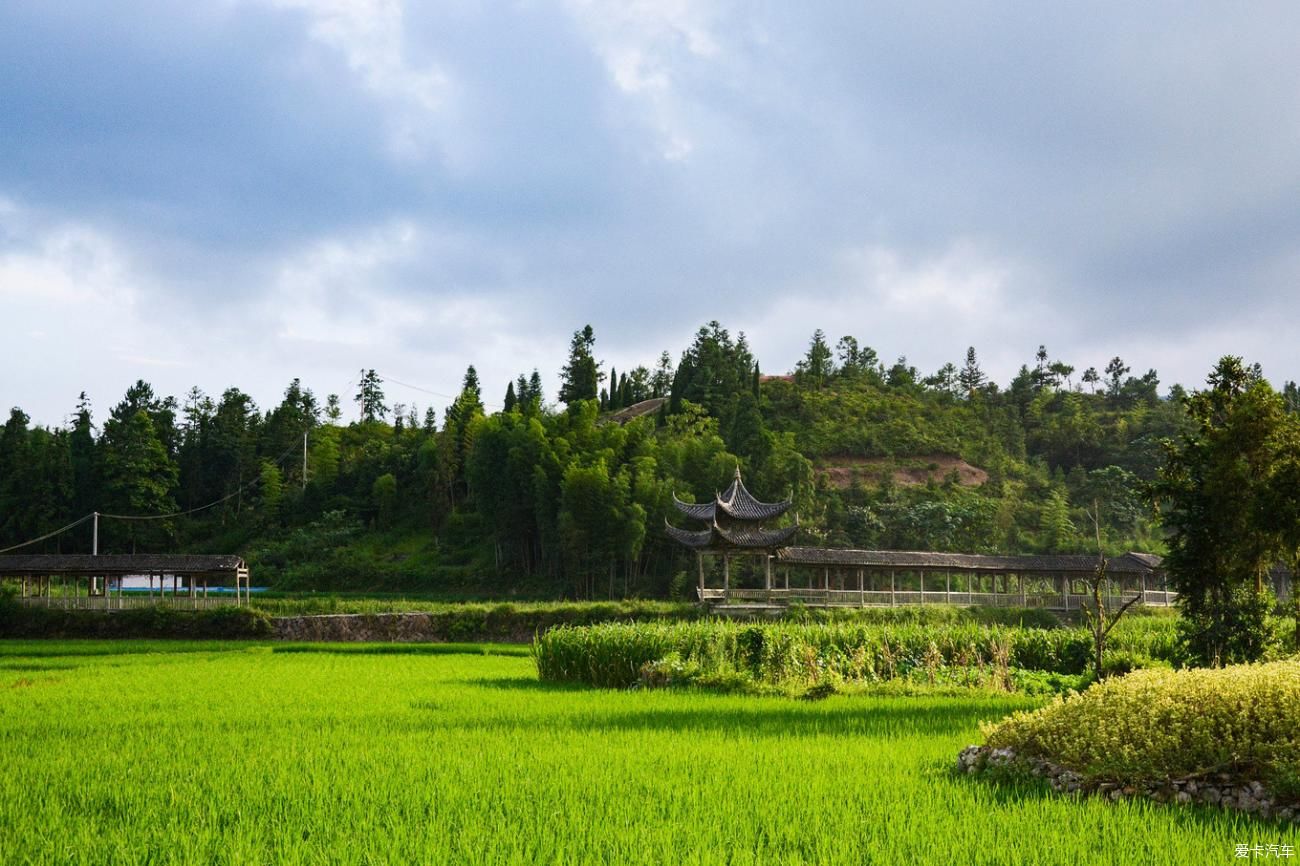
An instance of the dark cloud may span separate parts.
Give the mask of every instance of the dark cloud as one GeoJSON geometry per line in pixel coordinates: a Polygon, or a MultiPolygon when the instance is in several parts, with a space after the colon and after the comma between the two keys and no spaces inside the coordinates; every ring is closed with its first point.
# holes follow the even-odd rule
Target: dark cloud
{"type": "MultiPolygon", "coordinates": [[[[341,4],[321,0],[204,4],[7,4],[0,8],[0,280],[0,295],[29,334],[5,344],[19,368],[51,334],[84,333],[101,297],[114,297],[123,346],[93,365],[104,403],[148,361],[166,389],[239,383],[269,400],[295,374],[327,391],[362,363],[448,391],[471,359],[491,382],[535,366],[552,375],[574,327],[595,323],[601,348],[620,369],[681,345],[708,318],[751,331],[766,370],[789,368],[817,325],[933,369],[975,343],[1004,378],[1042,342],[1082,367],[1121,353],[1137,367],[1161,366],[1165,379],[1194,382],[1225,351],[1257,356],[1277,378],[1294,378],[1300,223],[1300,65],[1293,58],[1300,13],[1287,3],[1236,11],[1193,5],[908,4],[900,7],[569,4],[341,4]],[[52,321],[38,295],[91,286],[71,318],[52,321]],[[178,346],[153,338],[161,329],[195,334],[178,346]]],[[[56,421],[89,365],[53,362],[14,386],[10,399],[56,421]]]]}

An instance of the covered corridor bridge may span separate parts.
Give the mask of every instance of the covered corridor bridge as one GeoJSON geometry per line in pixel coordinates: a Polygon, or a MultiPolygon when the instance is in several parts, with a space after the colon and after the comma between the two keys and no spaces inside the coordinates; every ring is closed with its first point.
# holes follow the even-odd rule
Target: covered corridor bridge
{"type": "Polygon", "coordinates": [[[20,584],[19,601],[28,605],[109,610],[158,605],[195,609],[248,603],[249,570],[243,558],[235,555],[90,554],[34,555],[0,555],[0,580],[16,581],[20,584]],[[124,590],[124,578],[147,578],[147,591],[124,590]],[[209,588],[220,590],[209,595],[209,588]]]}
{"type": "MultiPolygon", "coordinates": [[[[931,552],[782,547],[771,552],[769,559],[778,569],[779,581],[768,576],[762,588],[735,587],[726,573],[722,588],[699,587],[700,601],[709,606],[770,607],[797,603],[809,606],[884,606],[926,604],[944,604],[1035,607],[1060,611],[1077,610],[1090,595],[1084,579],[1094,576],[1098,561],[1097,555],[985,555],[931,552]]],[[[1159,555],[1129,553],[1108,559],[1108,603],[1119,604],[1140,593],[1144,604],[1168,607],[1178,596],[1167,588],[1159,555]]]]}

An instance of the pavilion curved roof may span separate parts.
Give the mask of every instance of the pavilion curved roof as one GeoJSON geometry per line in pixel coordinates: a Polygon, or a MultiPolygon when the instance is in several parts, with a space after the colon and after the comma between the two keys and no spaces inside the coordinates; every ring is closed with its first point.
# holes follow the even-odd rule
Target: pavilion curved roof
{"type": "Polygon", "coordinates": [[[713,521],[716,511],[716,501],[701,503],[688,503],[680,500],[674,492],[673,497],[674,504],[678,510],[688,517],[710,523],[713,521]]]}
{"type": "Polygon", "coordinates": [[[792,501],[788,499],[773,503],[762,502],[753,496],[744,486],[738,466],[734,479],[724,492],[717,494],[712,502],[698,503],[685,503],[674,494],[674,503],[678,510],[688,517],[706,522],[714,522],[719,512],[734,520],[745,521],[762,521],[781,516],[791,507],[792,501]]]}
{"type": "Polygon", "coordinates": [[[709,528],[697,531],[681,529],[665,523],[665,531],[672,538],[690,548],[699,550],[736,548],[749,549],[758,549],[782,547],[793,538],[799,527],[797,521],[792,526],[775,529],[765,529],[754,527],[735,526],[724,528],[713,522],[709,528]]]}

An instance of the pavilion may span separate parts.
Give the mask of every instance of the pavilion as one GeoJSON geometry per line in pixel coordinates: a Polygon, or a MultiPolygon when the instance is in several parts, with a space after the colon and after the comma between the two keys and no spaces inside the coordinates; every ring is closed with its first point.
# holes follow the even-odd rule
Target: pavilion
{"type": "Polygon", "coordinates": [[[705,528],[698,530],[688,530],[666,525],[666,532],[673,538],[696,552],[701,601],[706,593],[704,559],[705,554],[721,556],[723,565],[723,592],[730,592],[730,563],[733,556],[761,556],[764,562],[765,590],[773,590],[772,561],[798,531],[797,514],[793,524],[782,528],[765,528],[765,524],[780,517],[793,505],[790,499],[770,504],[759,501],[744,486],[738,465],[734,479],[724,493],[716,493],[712,501],[700,503],[686,503],[674,496],[674,504],[683,515],[704,524],[705,528]]]}

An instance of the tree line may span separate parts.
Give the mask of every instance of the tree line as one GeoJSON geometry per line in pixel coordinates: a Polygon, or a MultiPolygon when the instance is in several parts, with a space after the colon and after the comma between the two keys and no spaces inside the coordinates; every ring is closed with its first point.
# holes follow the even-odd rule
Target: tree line
{"type": "MultiPolygon", "coordinates": [[[[1151,493],[1173,461],[1169,447],[1201,429],[1201,395],[1174,385],[1162,396],[1154,369],[1136,377],[1119,357],[1083,371],[1040,348],[1003,386],[984,374],[975,349],[926,376],[902,357],[889,365],[855,336],[832,342],[818,330],[790,376],[764,376],[745,336],[712,321],[699,328],[683,351],[622,372],[601,363],[592,326],[574,332],[552,404],[535,369],[507,383],[500,411],[487,411],[475,367],[467,367],[458,396],[441,409],[390,402],[382,376],[363,369],[354,395],[358,420],[344,424],[339,395],[318,396],[294,379],[277,405],[264,410],[236,387],[213,399],[194,388],[179,401],[137,381],[99,424],[84,394],[67,425],[37,426],[14,408],[0,434],[0,549],[40,536],[88,513],[177,515],[165,520],[103,523],[101,550],[247,552],[262,577],[284,586],[358,588],[517,587],[576,596],[671,594],[689,582],[692,561],[661,532],[665,520],[677,520],[671,497],[708,498],[742,465],[750,488],[768,499],[793,498],[804,544],[982,552],[1084,552],[1093,549],[1087,511],[1097,505],[1105,549],[1166,552],[1164,504],[1175,500],[1151,493]],[[658,410],[621,424],[610,421],[613,412],[655,397],[664,398],[658,410]]],[[[1279,418],[1294,419],[1300,400],[1293,382],[1274,392],[1256,369],[1241,365],[1253,388],[1266,389],[1279,418]]],[[[83,527],[25,550],[88,550],[83,527]]],[[[1256,505],[1258,520],[1281,511],[1256,505]]],[[[1259,555],[1280,556],[1276,543],[1259,555]]],[[[1289,464],[1274,454],[1267,466],[1289,464]]]]}

